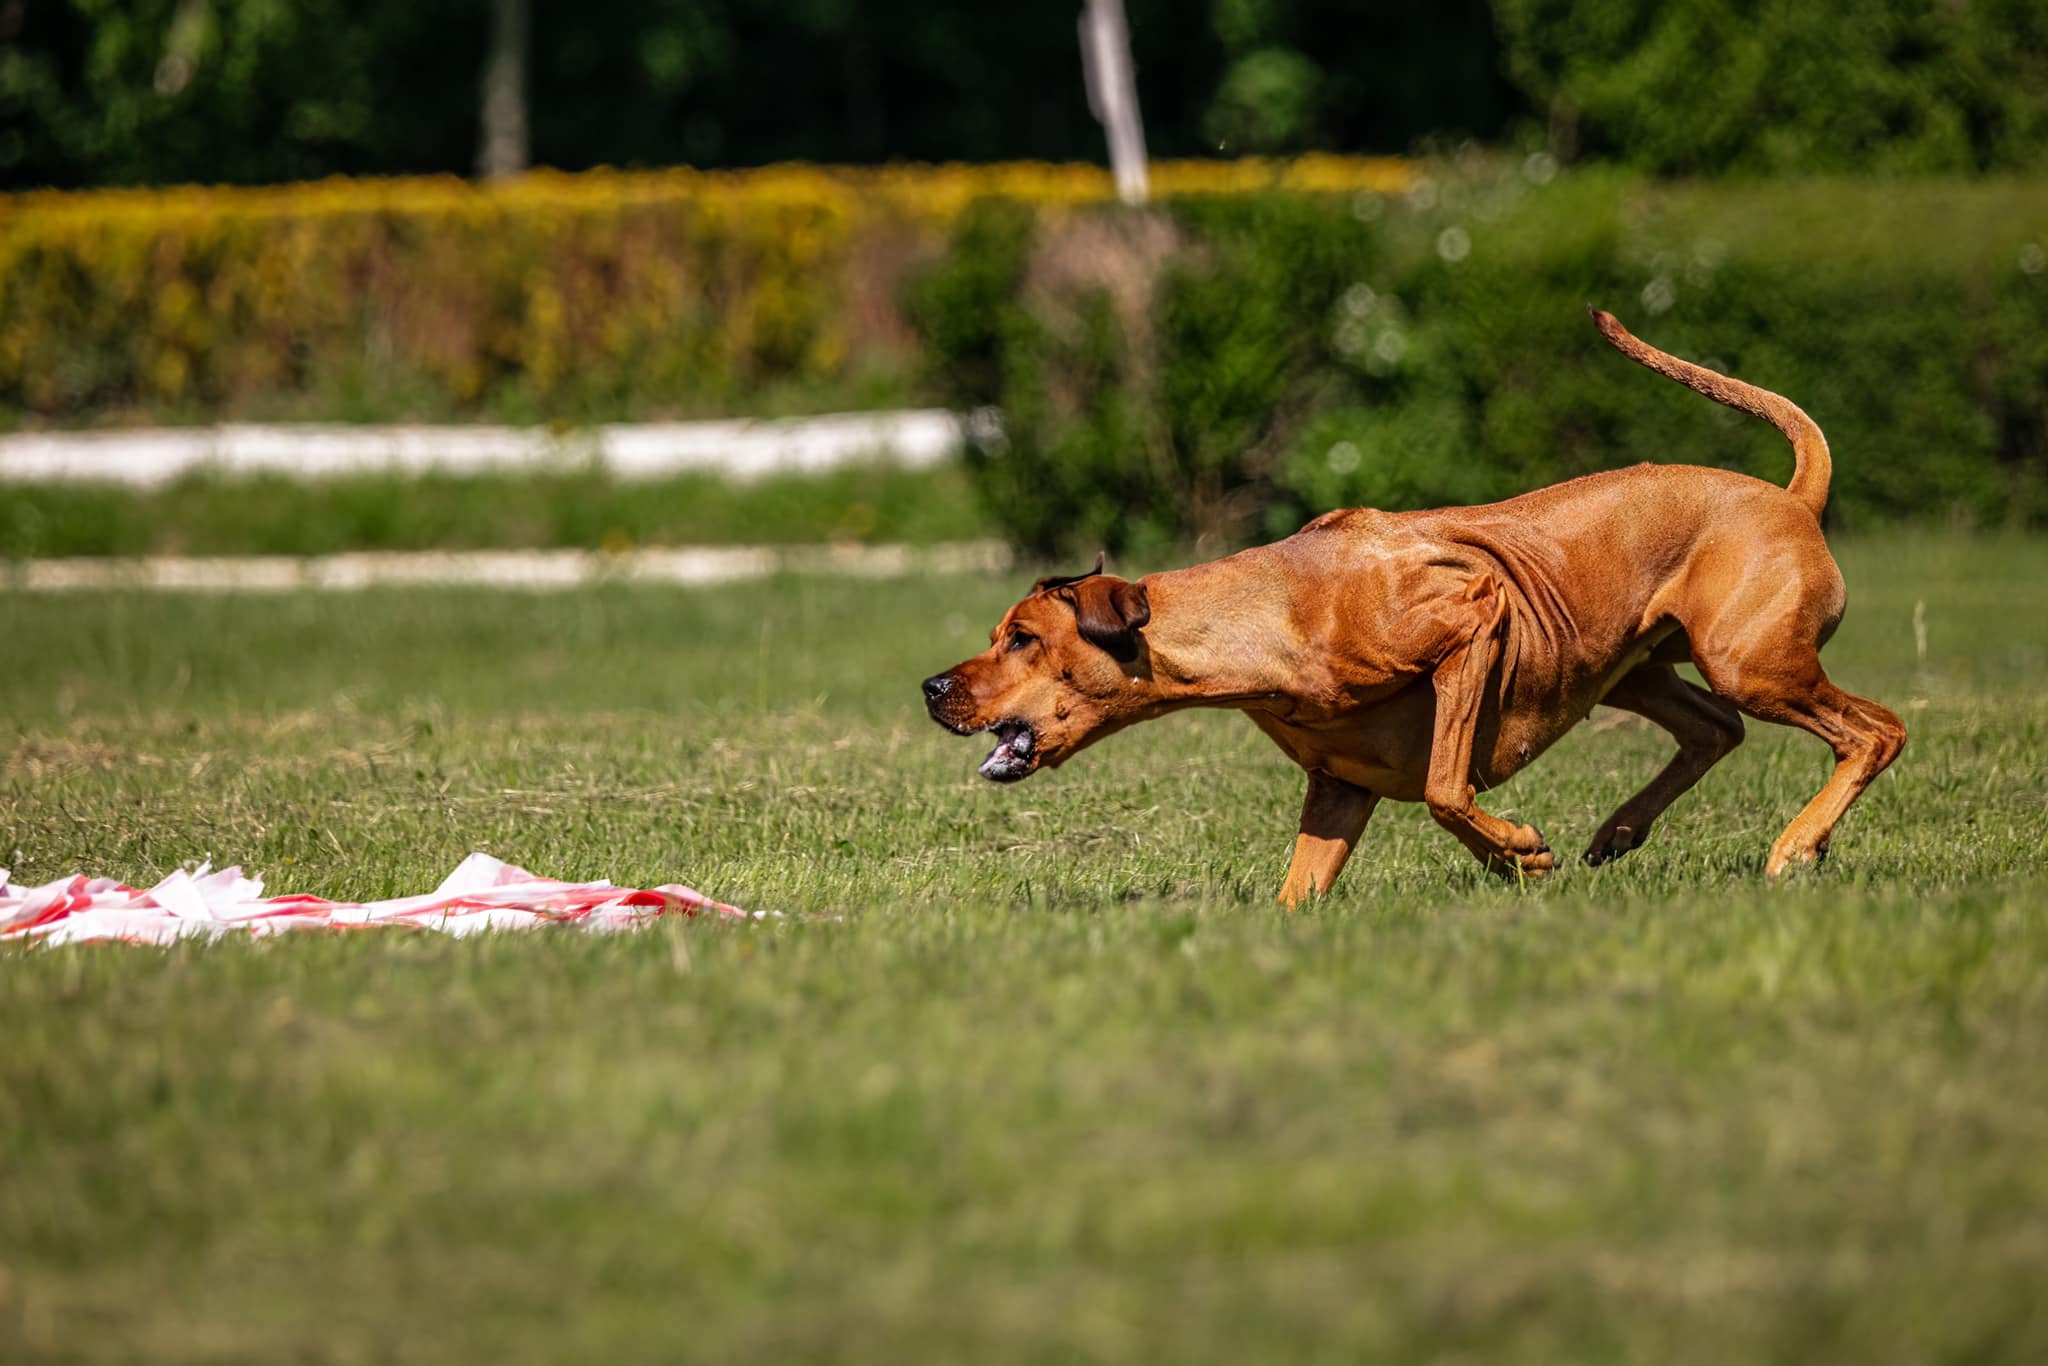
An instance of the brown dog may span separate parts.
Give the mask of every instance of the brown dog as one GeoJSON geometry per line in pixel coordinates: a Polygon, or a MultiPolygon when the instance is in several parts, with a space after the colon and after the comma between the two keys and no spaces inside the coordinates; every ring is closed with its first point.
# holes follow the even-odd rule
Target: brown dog
{"type": "Polygon", "coordinates": [[[1321,516],[1290,538],[1209,563],[1132,582],[1100,573],[1043,580],[996,627],[990,650],[923,682],[930,715],[959,734],[993,730],[1000,741],[979,770],[994,781],[1018,781],[1133,723],[1192,706],[1239,708],[1310,775],[1297,844],[1279,899],[1290,906],[1333,885],[1380,798],[1419,801],[1488,868],[1511,875],[1545,875],[1555,859],[1537,830],[1487,814],[1473,796],[1515,774],[1601,703],[1643,715],[1675,736],[1678,754],[1600,827],[1583,857],[1596,865],[1641,845],[1657,816],[1743,739],[1742,714],[1802,728],[1826,740],[1839,761],[1831,778],[1774,842],[1765,873],[1823,857],[1836,821],[1905,745],[1905,727],[1890,710],[1833,686],[1817,657],[1845,611],[1845,587],[1818,525],[1831,477],[1828,449],[1818,426],[1785,398],[1672,357],[1634,338],[1609,314],[1589,309],[1606,340],[1644,366],[1777,427],[1793,443],[1796,469],[1787,489],[1729,471],[1648,465],[1585,476],[1492,505],[1403,513],[1348,509],[1321,516]],[[1692,660],[1712,691],[1680,679],[1672,665],[1692,660]]]}

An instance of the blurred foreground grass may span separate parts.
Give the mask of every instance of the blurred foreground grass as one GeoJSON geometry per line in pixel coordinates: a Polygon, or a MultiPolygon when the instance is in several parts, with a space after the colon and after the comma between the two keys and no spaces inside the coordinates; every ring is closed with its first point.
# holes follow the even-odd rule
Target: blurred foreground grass
{"type": "MultiPolygon", "coordinates": [[[[2048,1354],[2048,916],[2042,833],[2048,746],[2048,544],[1903,538],[1839,546],[1853,605],[1826,658],[1837,679],[1902,711],[1914,740],[1838,832],[1830,867],[1774,890],[1757,879],[1769,839],[1825,777],[1819,742],[1763,725],[1623,863],[1519,890],[1490,883],[1417,807],[1383,808],[1336,897],[1294,917],[1274,911],[1300,780],[1242,718],[1211,713],[1146,726],[1016,789],[973,778],[980,751],[921,718],[916,680],[972,650],[1024,581],[786,582],[702,591],[183,598],[1,596],[0,857],[26,882],[81,868],[145,882],[201,854],[267,875],[271,889],[368,898],[428,887],[473,847],[557,876],[683,882],[787,918],[759,924],[672,923],[617,942],[555,935],[458,943],[384,936],[159,951],[95,947],[0,957],[0,1337],[10,1361],[965,1360],[2007,1361],[2048,1354]]],[[[1493,799],[1569,849],[1662,761],[1668,741],[1606,712],[1493,799]]]]}

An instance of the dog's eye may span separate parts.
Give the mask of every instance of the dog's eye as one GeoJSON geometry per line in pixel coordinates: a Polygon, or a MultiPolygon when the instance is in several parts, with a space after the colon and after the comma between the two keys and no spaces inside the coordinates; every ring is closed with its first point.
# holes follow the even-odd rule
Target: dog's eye
{"type": "Polygon", "coordinates": [[[1021,649],[1034,642],[1037,638],[1026,632],[1020,631],[1013,631],[1007,649],[1013,651],[1021,649]]]}

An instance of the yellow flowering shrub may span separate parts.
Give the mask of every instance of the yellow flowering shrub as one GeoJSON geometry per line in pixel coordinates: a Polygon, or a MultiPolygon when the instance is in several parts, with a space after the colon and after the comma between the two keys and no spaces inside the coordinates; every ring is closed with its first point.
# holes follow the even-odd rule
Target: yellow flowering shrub
{"type": "MultiPolygon", "coordinates": [[[[1096,204],[1114,196],[1109,174],[1097,166],[1020,164],[834,169],[789,164],[745,172],[539,173],[488,186],[447,178],[330,181],[270,188],[0,195],[0,406],[18,420],[74,420],[113,411],[212,416],[438,417],[488,412],[535,418],[646,415],[734,406],[765,385],[828,387],[864,373],[910,371],[915,345],[895,302],[904,274],[940,251],[952,221],[971,201],[996,195],[1048,206],[1096,204]]],[[[1401,189],[1411,176],[1407,162],[1310,156],[1294,161],[1164,162],[1151,168],[1158,197],[1282,189],[1312,192],[1401,189]]]]}

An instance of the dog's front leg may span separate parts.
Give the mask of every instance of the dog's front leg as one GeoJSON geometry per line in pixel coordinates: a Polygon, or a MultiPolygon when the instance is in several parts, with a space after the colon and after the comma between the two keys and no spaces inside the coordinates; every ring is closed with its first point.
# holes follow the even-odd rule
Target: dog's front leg
{"type": "Polygon", "coordinates": [[[1296,847],[1278,900],[1290,910],[1310,896],[1327,893],[1344,867],[1380,798],[1375,794],[1324,774],[1311,772],[1296,847]]]}
{"type": "Polygon", "coordinates": [[[1542,876],[1554,868],[1555,859],[1534,827],[1515,825],[1478,808],[1471,779],[1475,734],[1488,683],[1503,645],[1507,603],[1494,578],[1483,573],[1470,584],[1459,609],[1463,619],[1450,649],[1442,655],[1433,674],[1436,708],[1431,755],[1423,796],[1434,818],[1492,871],[1506,875],[1542,876]]]}

